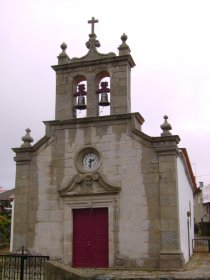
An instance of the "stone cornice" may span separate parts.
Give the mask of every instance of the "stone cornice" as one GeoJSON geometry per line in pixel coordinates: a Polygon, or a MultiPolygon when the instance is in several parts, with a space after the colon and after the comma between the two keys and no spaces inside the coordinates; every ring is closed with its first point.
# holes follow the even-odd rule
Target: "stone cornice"
{"type": "Polygon", "coordinates": [[[29,147],[25,147],[13,148],[12,149],[16,154],[19,153],[29,153],[34,151],[33,146],[29,147]]]}
{"type": "Polygon", "coordinates": [[[12,150],[16,153],[16,157],[15,155],[14,159],[17,165],[29,164],[27,163],[30,162],[30,161],[32,157],[41,146],[48,141],[50,137],[46,136],[45,136],[39,140],[35,145],[30,147],[26,147],[12,148],[12,150]]]}
{"type": "MultiPolygon", "coordinates": [[[[169,147],[173,146],[174,148],[174,144],[176,147],[177,145],[180,141],[180,139],[178,135],[174,135],[166,136],[156,137],[150,136],[144,133],[134,126],[136,125],[134,123],[132,127],[132,132],[143,139],[149,142],[158,150],[158,149],[161,151],[163,147],[169,147]]],[[[141,124],[143,123],[142,121],[141,124]]]]}
{"type": "Polygon", "coordinates": [[[152,138],[154,138],[144,133],[138,129],[133,126],[132,128],[132,132],[138,136],[139,137],[140,137],[145,140],[151,143],[152,142],[152,138]]]}
{"type": "Polygon", "coordinates": [[[175,156],[179,155],[179,150],[177,146],[163,146],[161,147],[157,147],[156,149],[157,153],[161,156],[162,154],[162,156],[171,155],[177,155],[175,156]]]}
{"type": "Polygon", "coordinates": [[[178,146],[177,146],[180,140],[179,136],[177,135],[171,135],[171,136],[153,137],[152,142],[153,145],[159,155],[179,155],[179,150],[178,146]]]}
{"type": "Polygon", "coordinates": [[[62,70],[74,69],[75,68],[82,67],[93,66],[102,64],[106,64],[110,63],[110,64],[123,62],[127,62],[130,67],[133,68],[135,65],[135,63],[131,55],[120,55],[122,56],[105,57],[103,58],[86,61],[77,61],[65,64],[51,66],[56,72],[62,70]]]}
{"type": "Polygon", "coordinates": [[[34,143],[33,149],[36,151],[45,143],[49,140],[50,137],[45,135],[45,136],[40,139],[35,145],[34,143]]]}
{"type": "Polygon", "coordinates": [[[26,147],[12,148],[12,149],[16,154],[25,153],[30,153],[35,151],[39,149],[50,137],[49,136],[45,136],[39,140],[36,144],[30,147],[26,147]]]}
{"type": "Polygon", "coordinates": [[[180,141],[180,137],[177,135],[171,135],[169,136],[153,137],[152,136],[152,141],[153,143],[162,145],[162,143],[174,142],[174,143],[178,144],[180,141]]]}
{"type": "Polygon", "coordinates": [[[89,117],[65,120],[60,120],[44,121],[45,126],[46,125],[53,126],[57,126],[72,125],[92,123],[93,124],[105,122],[109,121],[116,121],[116,122],[124,120],[129,120],[133,118],[134,118],[141,124],[142,124],[144,120],[140,114],[138,113],[129,113],[125,114],[120,114],[105,116],[93,117],[89,117]]]}

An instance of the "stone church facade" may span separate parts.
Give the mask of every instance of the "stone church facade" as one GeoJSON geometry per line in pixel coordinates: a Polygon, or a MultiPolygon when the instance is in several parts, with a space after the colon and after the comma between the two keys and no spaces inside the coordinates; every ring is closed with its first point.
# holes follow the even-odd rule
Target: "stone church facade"
{"type": "Polygon", "coordinates": [[[131,113],[130,96],[130,73],[135,64],[126,41],[128,36],[123,34],[118,56],[114,53],[102,54],[96,50],[100,45],[94,32],[95,21],[92,17],[92,30],[86,45],[90,51],[82,58],[70,58],[66,52],[66,43],[61,45],[62,52],[58,57],[58,64],[52,67],[56,74],[56,97],[55,120],[45,121],[46,135],[33,146],[29,128],[23,139],[23,145],[19,148],[14,148],[16,165],[15,210],[13,250],[23,246],[54,258],[61,258],[65,264],[75,267],[122,267],[165,268],[169,269],[182,268],[192,254],[193,222],[193,190],[195,186],[187,162],[187,153],[178,148],[179,136],[170,134],[171,127],[165,115],[161,136],[151,137],[142,132],[143,117],[138,113],[131,113]],[[110,105],[110,115],[100,116],[100,108],[110,105]],[[86,111],[86,116],[79,117],[80,111],[86,111]]]}

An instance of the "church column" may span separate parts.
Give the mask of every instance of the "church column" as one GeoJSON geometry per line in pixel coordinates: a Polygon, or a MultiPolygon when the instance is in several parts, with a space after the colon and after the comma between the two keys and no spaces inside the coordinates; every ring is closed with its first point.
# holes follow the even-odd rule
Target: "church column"
{"type": "Polygon", "coordinates": [[[178,149],[177,145],[180,141],[179,136],[172,136],[169,130],[171,127],[169,123],[167,123],[167,116],[165,116],[165,123],[161,127],[164,131],[159,138],[155,138],[158,143],[156,143],[156,150],[158,154],[159,159],[160,189],[160,234],[161,238],[160,243],[161,244],[160,259],[159,265],[160,269],[177,269],[182,268],[184,264],[184,260],[182,252],[180,250],[180,240],[179,217],[178,185],[177,163],[178,149]]]}
{"type": "Polygon", "coordinates": [[[87,80],[87,117],[95,117],[99,116],[99,107],[98,94],[96,94],[96,90],[98,89],[96,84],[95,77],[95,72],[90,72],[86,74],[87,80]]]}
{"type": "Polygon", "coordinates": [[[13,240],[13,249],[16,250],[21,248],[22,246],[27,247],[28,225],[28,210],[29,206],[28,203],[30,172],[30,167],[31,153],[33,149],[30,143],[34,140],[30,137],[30,129],[26,129],[26,135],[22,139],[24,142],[20,148],[13,148],[13,150],[16,154],[15,160],[16,162],[16,174],[15,193],[14,216],[13,240]]]}
{"type": "Polygon", "coordinates": [[[63,42],[60,47],[61,47],[62,51],[59,55],[58,58],[58,65],[56,66],[52,66],[52,67],[56,72],[56,98],[55,115],[55,119],[58,120],[62,120],[73,119],[74,117],[73,107],[74,105],[73,96],[72,89],[73,91],[72,84],[72,77],[68,70],[66,67],[70,61],[69,57],[66,53],[67,45],[63,42]]]}
{"type": "Polygon", "coordinates": [[[123,62],[119,63],[119,68],[115,67],[112,72],[111,79],[111,92],[110,97],[111,109],[111,115],[120,114],[130,113],[131,112],[130,93],[130,68],[126,60],[125,62],[123,62]]]}
{"type": "Polygon", "coordinates": [[[61,72],[56,73],[56,106],[55,119],[58,120],[62,120],[73,119],[73,106],[74,106],[72,89],[72,77],[64,71],[59,71],[61,72]]]}
{"type": "Polygon", "coordinates": [[[131,112],[130,89],[131,86],[130,83],[131,68],[135,66],[135,64],[130,54],[130,49],[126,42],[127,38],[127,37],[124,33],[121,37],[122,43],[118,48],[119,52],[118,62],[116,64],[114,68],[113,66],[111,77],[111,92],[110,96],[111,102],[111,115],[129,113],[131,112]]]}

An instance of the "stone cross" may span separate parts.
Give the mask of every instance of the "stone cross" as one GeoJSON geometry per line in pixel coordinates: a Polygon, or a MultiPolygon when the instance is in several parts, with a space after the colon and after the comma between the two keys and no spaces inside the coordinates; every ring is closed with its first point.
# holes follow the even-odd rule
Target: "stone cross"
{"type": "Polygon", "coordinates": [[[94,24],[99,22],[100,21],[96,20],[93,16],[91,20],[87,20],[89,21],[87,22],[91,24],[91,33],[93,36],[94,32],[94,24]]]}

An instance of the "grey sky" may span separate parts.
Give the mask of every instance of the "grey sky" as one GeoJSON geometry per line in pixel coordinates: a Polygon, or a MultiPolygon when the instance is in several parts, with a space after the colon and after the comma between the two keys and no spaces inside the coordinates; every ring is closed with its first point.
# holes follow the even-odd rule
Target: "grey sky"
{"type": "Polygon", "coordinates": [[[31,134],[36,143],[44,134],[44,125],[41,121],[54,119],[55,89],[55,74],[50,66],[57,63],[57,55],[61,52],[60,45],[63,41],[68,44],[67,52],[70,57],[83,56],[88,52],[85,46],[91,26],[86,22],[94,15],[100,21],[95,27],[96,35],[101,44],[99,51],[105,53],[112,51],[118,53],[117,47],[121,44],[120,36],[125,32],[128,36],[127,42],[130,47],[136,66],[132,71],[132,112],[139,111],[145,120],[142,131],[152,136],[159,136],[161,132],[160,126],[163,122],[163,115],[167,114],[173,129],[171,133],[180,135],[181,141],[178,147],[186,147],[195,173],[198,181],[210,182],[210,162],[209,158],[210,134],[210,101],[210,1],[176,0],[155,1],[145,0],[117,0],[113,1],[79,0],[1,0],[0,31],[1,36],[0,53],[1,58],[0,79],[0,109],[1,127],[0,164],[0,186],[9,188],[14,186],[15,178],[15,165],[11,148],[21,146],[21,138],[24,134],[27,127],[32,130],[31,134]]]}

